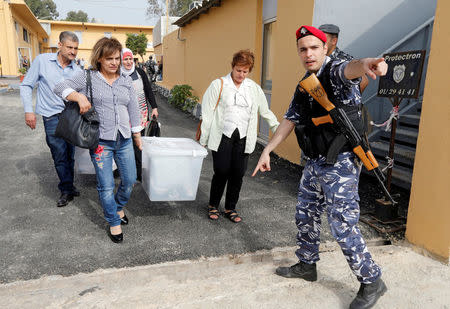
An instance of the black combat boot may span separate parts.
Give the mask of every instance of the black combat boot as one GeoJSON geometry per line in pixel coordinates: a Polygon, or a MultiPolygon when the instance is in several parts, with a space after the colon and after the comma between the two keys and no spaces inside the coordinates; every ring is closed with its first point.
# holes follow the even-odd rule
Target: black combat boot
{"type": "Polygon", "coordinates": [[[301,278],[308,281],[316,281],[317,279],[316,263],[310,264],[305,263],[301,261],[296,264],[289,267],[278,267],[276,270],[276,274],[287,278],[301,278]]]}
{"type": "Polygon", "coordinates": [[[350,305],[350,309],[363,309],[372,308],[380,297],[387,291],[387,287],[380,277],[378,280],[370,284],[366,284],[362,283],[356,297],[350,305]]]}

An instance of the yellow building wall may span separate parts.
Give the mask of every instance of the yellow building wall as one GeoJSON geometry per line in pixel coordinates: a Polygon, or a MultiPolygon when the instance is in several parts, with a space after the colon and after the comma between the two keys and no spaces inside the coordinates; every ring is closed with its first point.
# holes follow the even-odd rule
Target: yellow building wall
{"type": "Polygon", "coordinates": [[[163,37],[162,49],[163,59],[163,84],[166,88],[170,89],[174,86],[180,84],[184,84],[186,83],[192,86],[192,84],[189,80],[185,80],[185,61],[191,61],[185,58],[185,42],[178,40],[177,31],[175,31],[163,37]]]}
{"type": "MultiPolygon", "coordinates": [[[[38,46],[39,42],[43,43],[43,38],[38,33],[32,26],[28,24],[26,20],[17,14],[16,15],[13,8],[12,12],[13,14],[12,16],[14,21],[18,22],[18,31],[15,30],[14,22],[12,24],[16,38],[17,48],[30,48],[31,52],[31,58],[33,59],[39,54],[39,50],[38,46]],[[24,41],[23,30],[26,29],[28,33],[28,42],[24,41]]],[[[25,55],[29,58],[28,54],[25,55]]]]}
{"type": "MultiPolygon", "coordinates": [[[[43,41],[44,37],[30,22],[29,18],[35,18],[30,14],[28,17],[23,15],[26,9],[22,8],[22,11],[12,8],[8,2],[2,1],[0,4],[0,55],[2,59],[2,75],[18,76],[19,63],[18,48],[21,48],[22,55],[26,55],[30,63],[39,53],[39,43],[44,44],[43,41]],[[27,42],[23,40],[23,29],[27,29],[29,41],[27,42]],[[15,28],[15,22],[17,23],[18,29],[15,28]]],[[[34,19],[35,24],[38,22],[34,19]]]]}
{"type": "Polygon", "coordinates": [[[180,30],[180,38],[184,40],[179,42],[177,30],[164,37],[163,46],[163,55],[164,70],[163,85],[169,87],[178,84],[186,83],[192,86],[196,95],[201,97],[213,79],[226,75],[231,71],[231,63],[233,54],[240,49],[249,49],[255,53],[255,66],[249,77],[259,84],[261,75],[262,9],[262,0],[229,0],[221,2],[221,7],[211,9],[205,14],[200,15],[199,19],[195,19],[180,30]]]}
{"type": "MultiPolygon", "coordinates": [[[[63,31],[70,31],[74,32],[78,31],[82,32],[77,58],[81,59],[82,57],[88,63],[91,55],[92,48],[99,39],[105,36],[105,32],[110,32],[111,36],[119,40],[124,48],[127,37],[126,34],[129,33],[137,33],[135,34],[145,33],[149,43],[153,41],[153,29],[144,28],[137,26],[135,28],[131,27],[122,27],[119,25],[109,25],[101,26],[98,24],[94,25],[90,23],[79,23],[51,22],[51,32],[49,40],[49,45],[52,49],[48,52],[55,52],[59,39],[59,34],[63,31]]],[[[144,61],[147,61],[150,55],[153,55],[154,52],[153,48],[148,48],[144,57],[144,61]]],[[[141,62],[142,58],[138,55],[135,55],[141,62]]]]}
{"type": "MultiPolygon", "coordinates": [[[[300,59],[297,53],[295,31],[302,25],[312,25],[314,5],[314,0],[304,0],[300,2],[297,0],[279,0],[277,4],[277,16],[276,27],[274,27],[274,38],[276,41],[273,52],[274,65],[272,73],[272,90],[271,109],[280,121],[288,108],[296,86],[306,72],[301,64],[300,59]]],[[[298,164],[300,157],[300,150],[293,132],[287,139],[276,148],[274,152],[280,156],[290,161],[298,164]]]]}
{"type": "Polygon", "coordinates": [[[447,52],[450,47],[450,2],[445,0],[438,0],[433,30],[430,56],[428,66],[420,123],[420,128],[417,143],[407,224],[406,238],[412,243],[427,250],[448,262],[450,251],[450,200],[448,195],[450,187],[449,181],[450,169],[449,157],[450,149],[450,105],[447,101],[448,96],[450,63],[442,60],[448,57],[447,52]]]}
{"type": "Polygon", "coordinates": [[[16,42],[17,40],[14,28],[14,25],[11,12],[9,8],[9,3],[2,1],[0,3],[0,55],[2,62],[2,75],[17,75],[18,66],[17,65],[17,53],[16,42]]]}
{"type": "MultiPolygon", "coordinates": [[[[255,54],[255,66],[249,77],[260,85],[261,79],[262,50],[263,38],[262,11],[262,0],[249,0],[244,2],[237,0],[228,0],[223,2],[219,8],[211,8],[208,12],[181,28],[180,33],[176,31],[164,37],[163,45],[164,65],[164,75],[162,84],[169,89],[178,84],[190,84],[194,89],[194,94],[201,98],[211,81],[230,72],[233,53],[241,49],[251,49],[255,54]]],[[[273,27],[273,44],[270,52],[273,60],[272,65],[269,69],[272,80],[272,90],[271,109],[280,121],[288,107],[296,85],[305,72],[300,62],[296,49],[295,31],[301,24],[312,24],[314,0],[302,1],[300,6],[297,0],[279,0],[277,11],[277,19],[273,27]]],[[[275,153],[295,163],[299,163],[300,153],[294,134],[276,149],[275,153]]]]}
{"type": "Polygon", "coordinates": [[[156,58],[157,59],[153,59],[156,61],[160,61],[162,57],[163,53],[163,44],[159,44],[159,45],[154,47],[154,54],[156,58]]]}

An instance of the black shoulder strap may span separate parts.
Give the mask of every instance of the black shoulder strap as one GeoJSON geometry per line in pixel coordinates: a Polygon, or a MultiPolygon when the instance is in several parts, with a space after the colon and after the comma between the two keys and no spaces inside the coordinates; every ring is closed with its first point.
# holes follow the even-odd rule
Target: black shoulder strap
{"type": "Polygon", "coordinates": [[[87,69],[89,70],[86,70],[86,94],[88,94],[89,93],[91,105],[93,105],[93,99],[92,88],[91,73],[91,69],[87,69]]]}
{"type": "Polygon", "coordinates": [[[318,78],[327,93],[328,96],[331,101],[333,102],[332,98],[334,97],[333,93],[330,88],[331,88],[330,76],[331,74],[330,73],[332,64],[334,61],[332,58],[325,66],[321,74],[318,78]]]}

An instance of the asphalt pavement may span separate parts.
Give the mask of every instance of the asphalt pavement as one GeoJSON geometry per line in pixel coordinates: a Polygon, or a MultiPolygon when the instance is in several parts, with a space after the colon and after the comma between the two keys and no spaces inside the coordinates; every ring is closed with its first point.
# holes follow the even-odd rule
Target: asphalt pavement
{"type": "MultiPolygon", "coordinates": [[[[243,217],[243,222],[236,224],[221,216],[217,223],[208,219],[206,211],[212,174],[212,157],[210,153],[204,160],[196,200],[181,202],[151,202],[140,184],[137,182],[125,211],[130,221],[129,225],[123,227],[124,243],[118,244],[111,242],[106,233],[108,226],[103,216],[97,193],[95,175],[76,175],[75,184],[82,194],[66,207],[56,208],[59,193],[57,186],[58,181],[49,150],[45,141],[42,119],[38,116],[36,130],[30,130],[24,123],[24,114],[18,91],[14,90],[0,94],[0,132],[1,174],[0,213],[0,282],[6,283],[21,280],[35,279],[45,275],[69,275],[92,272],[98,269],[128,267],[172,261],[254,252],[258,250],[295,245],[296,227],[294,221],[297,185],[300,177],[299,167],[281,161],[273,164],[271,173],[260,174],[253,179],[250,175],[259,157],[261,148],[251,155],[237,209],[243,217]]],[[[181,111],[168,104],[166,100],[158,95],[157,99],[161,125],[162,136],[194,138],[197,122],[190,114],[181,111]]],[[[361,224],[361,228],[367,239],[378,239],[379,235],[366,225],[361,224]]],[[[333,240],[325,223],[322,240],[333,240]]]]}
{"type": "MultiPolygon", "coordinates": [[[[32,131],[24,124],[23,110],[17,89],[0,93],[0,151],[1,155],[0,180],[0,308],[292,308],[300,307],[319,308],[346,308],[356,293],[359,285],[347,265],[326,224],[323,224],[321,253],[322,259],[318,266],[319,279],[316,283],[281,278],[273,274],[277,266],[295,263],[296,226],[294,220],[297,186],[300,176],[300,168],[283,160],[274,159],[271,172],[252,178],[250,174],[259,157],[261,146],[251,156],[238,207],[244,221],[236,225],[222,216],[217,222],[209,220],[206,215],[210,183],[212,176],[212,159],[210,154],[204,159],[196,201],[182,202],[150,202],[140,183],[136,184],[126,211],[131,224],[123,227],[125,242],[118,244],[112,243],[106,234],[107,228],[98,199],[94,175],[76,175],[75,183],[82,195],[62,209],[55,206],[58,198],[57,177],[45,139],[41,116],[36,130],[32,131]]],[[[389,290],[376,306],[380,308],[450,308],[450,274],[448,266],[418,254],[406,246],[384,246],[384,240],[369,226],[361,222],[359,226],[376,260],[382,267],[389,290]]],[[[193,138],[198,121],[191,116],[170,106],[163,97],[157,96],[163,136],[193,138]]]]}

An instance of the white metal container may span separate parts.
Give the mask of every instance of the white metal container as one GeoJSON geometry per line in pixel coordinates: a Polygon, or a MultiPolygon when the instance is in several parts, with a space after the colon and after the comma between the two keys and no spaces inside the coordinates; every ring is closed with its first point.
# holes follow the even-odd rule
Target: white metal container
{"type": "MultiPolygon", "coordinates": [[[[88,149],[81,148],[79,147],[75,147],[75,155],[74,172],[77,174],[96,174],[95,169],[91,160],[90,154],[88,149]]],[[[117,167],[114,160],[113,161],[113,171],[118,168],[117,167]]]]}
{"type": "Polygon", "coordinates": [[[202,166],[203,160],[207,155],[207,150],[192,139],[184,138],[143,137],[142,168],[142,183],[143,187],[151,201],[184,201],[195,200],[202,166]]]}

